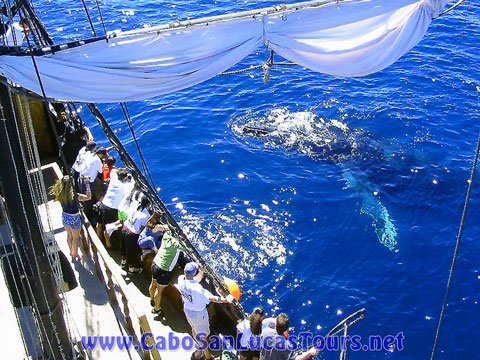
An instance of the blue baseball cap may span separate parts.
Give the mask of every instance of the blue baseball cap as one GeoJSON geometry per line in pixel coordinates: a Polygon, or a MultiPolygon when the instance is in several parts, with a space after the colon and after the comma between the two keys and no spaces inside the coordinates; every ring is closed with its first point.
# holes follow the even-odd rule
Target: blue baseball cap
{"type": "Polygon", "coordinates": [[[197,274],[199,266],[198,265],[196,262],[190,262],[185,265],[184,271],[185,275],[189,276],[193,276],[197,274]]]}

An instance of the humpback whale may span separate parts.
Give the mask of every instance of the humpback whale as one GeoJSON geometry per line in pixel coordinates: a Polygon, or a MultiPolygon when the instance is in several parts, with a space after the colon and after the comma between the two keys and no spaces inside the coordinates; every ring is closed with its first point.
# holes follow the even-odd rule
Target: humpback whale
{"type": "Polygon", "coordinates": [[[324,119],[309,111],[290,112],[288,108],[276,108],[268,111],[264,114],[252,112],[242,116],[232,118],[228,125],[236,136],[242,139],[249,138],[255,138],[261,140],[266,147],[280,148],[290,152],[305,154],[314,160],[331,163],[340,167],[348,189],[357,193],[362,200],[360,212],[371,217],[374,230],[380,242],[390,250],[397,251],[397,229],[387,209],[382,203],[374,185],[370,182],[368,174],[379,166],[385,166],[394,158],[389,148],[371,134],[362,129],[350,127],[341,121],[324,119]]]}

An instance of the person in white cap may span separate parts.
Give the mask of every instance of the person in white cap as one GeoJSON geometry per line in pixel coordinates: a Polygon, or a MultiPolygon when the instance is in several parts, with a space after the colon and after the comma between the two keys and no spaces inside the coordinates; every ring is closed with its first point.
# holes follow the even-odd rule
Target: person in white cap
{"type": "MultiPolygon", "coordinates": [[[[192,335],[195,340],[197,333],[202,340],[208,341],[208,337],[210,333],[210,329],[209,318],[207,310],[207,306],[210,302],[219,303],[228,303],[233,301],[233,296],[229,295],[226,299],[218,296],[214,296],[211,292],[203,288],[199,282],[202,280],[204,274],[203,269],[199,271],[199,265],[195,262],[190,262],[185,265],[184,271],[185,275],[179,276],[177,283],[175,287],[180,291],[183,302],[185,315],[192,329],[192,335]]],[[[208,348],[204,350],[205,359],[209,360],[213,358],[208,348]]]]}

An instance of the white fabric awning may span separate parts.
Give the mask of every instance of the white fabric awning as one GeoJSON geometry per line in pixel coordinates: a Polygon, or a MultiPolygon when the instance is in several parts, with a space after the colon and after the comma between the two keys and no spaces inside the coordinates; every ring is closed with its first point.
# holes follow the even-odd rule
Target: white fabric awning
{"type": "MultiPolygon", "coordinates": [[[[315,71],[341,76],[364,76],[381,70],[392,64],[421,40],[431,21],[450,0],[354,0],[267,14],[235,18],[176,29],[168,29],[138,34],[121,33],[108,41],[99,41],[48,55],[35,57],[47,97],[67,101],[104,103],[141,100],[184,89],[207,80],[230,68],[251,53],[263,43],[284,58],[315,71]]],[[[30,56],[0,56],[0,73],[10,80],[36,93],[41,94],[37,76],[30,56]]]]}

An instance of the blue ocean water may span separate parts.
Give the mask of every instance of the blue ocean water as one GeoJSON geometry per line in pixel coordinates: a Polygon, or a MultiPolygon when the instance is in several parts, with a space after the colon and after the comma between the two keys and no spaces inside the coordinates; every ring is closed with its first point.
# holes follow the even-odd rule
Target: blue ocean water
{"type": "MultiPolygon", "coordinates": [[[[286,311],[290,316],[294,334],[307,329],[324,334],[345,315],[366,306],[366,318],[350,329],[350,334],[369,335],[405,334],[405,348],[402,352],[350,353],[350,359],[425,359],[430,355],[471,168],[479,125],[480,67],[479,63],[480,5],[469,0],[454,11],[434,21],[424,40],[394,65],[374,75],[361,78],[337,78],[296,67],[272,68],[270,83],[264,85],[261,71],[218,77],[187,90],[128,105],[143,152],[160,195],[206,257],[218,271],[238,280],[243,290],[242,302],[247,310],[261,303],[270,314],[286,311]],[[243,136],[239,129],[249,122],[282,129],[284,134],[257,139],[243,136]],[[329,147],[324,146],[333,135],[340,138],[329,147]]],[[[439,345],[438,359],[479,359],[480,277],[478,231],[480,189],[475,185],[439,345]]],[[[126,29],[178,20],[274,5],[268,1],[193,1],[113,0],[100,3],[107,30],[126,29]]],[[[80,1],[34,1],[39,15],[56,42],[92,35],[80,1]]],[[[100,107],[134,158],[139,159],[118,103],[100,107]]],[[[262,47],[235,68],[261,64],[269,55],[262,47]]],[[[98,32],[102,33],[95,2],[87,0],[98,32]]],[[[100,140],[104,137],[85,110],[85,119],[100,140]]],[[[338,354],[322,354],[319,358],[336,359],[338,354]]]]}

